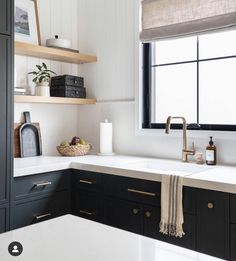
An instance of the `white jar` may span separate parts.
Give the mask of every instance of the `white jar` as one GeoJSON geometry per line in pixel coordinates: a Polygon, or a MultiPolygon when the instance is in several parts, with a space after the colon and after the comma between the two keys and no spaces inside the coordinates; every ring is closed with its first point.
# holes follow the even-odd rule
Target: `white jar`
{"type": "Polygon", "coordinates": [[[50,97],[50,90],[49,83],[47,82],[43,82],[41,83],[37,85],[36,84],[35,91],[36,96],[39,96],[50,97]]]}

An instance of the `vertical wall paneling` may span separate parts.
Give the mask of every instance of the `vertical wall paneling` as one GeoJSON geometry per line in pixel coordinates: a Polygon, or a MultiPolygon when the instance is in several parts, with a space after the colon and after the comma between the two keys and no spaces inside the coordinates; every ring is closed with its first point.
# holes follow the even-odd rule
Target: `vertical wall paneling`
{"type": "MultiPolygon", "coordinates": [[[[20,122],[21,118],[21,113],[30,109],[31,113],[32,121],[39,122],[41,126],[43,149],[43,154],[50,155],[56,154],[56,147],[62,140],[69,139],[73,136],[77,135],[77,119],[78,111],[76,106],[39,105],[21,104],[15,104],[15,122],[20,122]]],[[[55,34],[57,34],[62,38],[70,39],[72,43],[72,48],[76,48],[80,49],[78,45],[78,14],[77,10],[78,6],[78,0],[38,0],[38,4],[40,24],[42,40],[42,44],[45,45],[47,38],[54,38],[55,34]]],[[[15,55],[15,69],[17,76],[17,85],[27,87],[28,92],[34,93],[34,85],[30,80],[29,82],[27,73],[33,69],[35,65],[44,61],[58,74],[70,74],[77,75],[79,74],[78,65],[74,65],[42,59],[15,55]]]]}

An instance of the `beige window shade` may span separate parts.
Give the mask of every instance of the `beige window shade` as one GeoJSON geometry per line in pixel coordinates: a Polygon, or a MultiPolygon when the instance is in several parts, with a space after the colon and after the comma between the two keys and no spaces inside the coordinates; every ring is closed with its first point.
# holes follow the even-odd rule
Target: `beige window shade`
{"type": "Polygon", "coordinates": [[[194,34],[236,25],[236,0],[142,0],[142,31],[140,35],[141,41],[146,42],[162,39],[194,34]]]}

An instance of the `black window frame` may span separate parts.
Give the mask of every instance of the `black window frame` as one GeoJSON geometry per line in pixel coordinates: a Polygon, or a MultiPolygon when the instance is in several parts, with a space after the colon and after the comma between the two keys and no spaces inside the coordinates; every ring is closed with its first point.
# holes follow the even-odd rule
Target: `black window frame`
{"type": "MultiPolygon", "coordinates": [[[[197,36],[197,59],[195,60],[183,62],[167,63],[169,64],[152,65],[152,43],[142,43],[142,85],[142,104],[143,110],[142,125],[142,129],[165,129],[165,123],[151,123],[151,102],[152,96],[151,98],[152,88],[152,67],[162,66],[175,65],[180,64],[193,63],[193,62],[197,64],[197,107],[198,105],[197,112],[197,121],[199,122],[199,62],[227,59],[236,58],[236,55],[212,58],[203,59],[199,59],[199,39],[197,36]]],[[[236,125],[212,124],[202,124],[194,123],[192,124],[188,124],[187,128],[190,130],[218,131],[236,131],[236,125]]],[[[172,129],[182,129],[182,124],[172,124],[172,129]]]]}

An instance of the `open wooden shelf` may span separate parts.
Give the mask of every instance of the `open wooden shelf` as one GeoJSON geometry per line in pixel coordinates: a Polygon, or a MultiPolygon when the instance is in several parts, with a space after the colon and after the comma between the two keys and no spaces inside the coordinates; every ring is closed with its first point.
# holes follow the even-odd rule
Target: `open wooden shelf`
{"type": "Polygon", "coordinates": [[[15,42],[15,54],[28,56],[35,57],[50,59],[52,60],[64,62],[77,64],[90,63],[98,61],[96,56],[79,53],[69,51],[60,49],[36,45],[25,43],[19,42],[15,42]]]}
{"type": "Polygon", "coordinates": [[[96,99],[88,99],[72,98],[68,98],[52,97],[34,96],[19,95],[15,95],[14,97],[15,103],[29,103],[48,104],[58,104],[77,105],[85,105],[94,104],[96,103],[96,99]]]}

